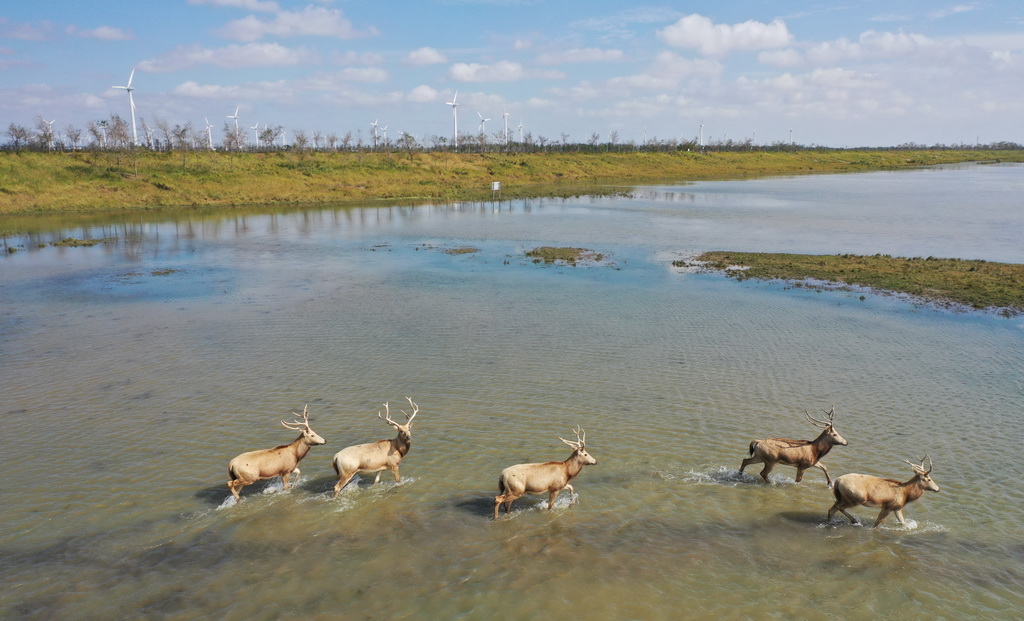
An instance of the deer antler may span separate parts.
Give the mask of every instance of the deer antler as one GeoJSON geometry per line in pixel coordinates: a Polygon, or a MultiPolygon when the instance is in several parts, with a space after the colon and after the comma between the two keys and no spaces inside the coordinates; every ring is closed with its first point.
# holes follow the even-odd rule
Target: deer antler
{"type": "Polygon", "coordinates": [[[378,411],[378,418],[380,418],[390,425],[397,426],[397,423],[391,419],[390,414],[389,405],[389,401],[384,403],[385,412],[385,416],[382,417],[380,411],[378,411]]]}
{"type": "Polygon", "coordinates": [[[905,459],[904,461],[910,465],[916,474],[925,475],[930,474],[933,467],[933,465],[930,457],[927,454],[923,457],[919,457],[920,465],[905,459]],[[929,468],[925,471],[924,464],[926,458],[929,462],[929,468]]]}
{"type": "MultiPolygon", "coordinates": [[[[287,423],[283,420],[280,421],[283,426],[289,429],[301,431],[305,429],[309,429],[308,416],[308,404],[305,404],[303,412],[303,420],[301,421],[296,420],[289,423],[287,423]]],[[[298,413],[292,412],[293,416],[298,416],[298,413]]]]}
{"type": "Polygon", "coordinates": [[[577,450],[581,450],[585,448],[585,432],[578,425],[574,430],[576,434],[577,440],[575,441],[570,441],[560,437],[560,440],[569,446],[577,450]]]}
{"type": "Polygon", "coordinates": [[[407,396],[406,398],[412,407],[414,412],[410,415],[403,410],[402,409],[402,413],[407,417],[407,424],[411,423],[413,419],[418,413],[419,410],[418,405],[413,402],[411,398],[407,396]]]}
{"type": "Polygon", "coordinates": [[[835,413],[835,407],[833,403],[831,410],[827,411],[822,408],[822,411],[828,416],[828,420],[821,420],[813,417],[805,410],[805,416],[807,417],[808,421],[817,426],[823,427],[828,427],[832,425],[835,413]]]}

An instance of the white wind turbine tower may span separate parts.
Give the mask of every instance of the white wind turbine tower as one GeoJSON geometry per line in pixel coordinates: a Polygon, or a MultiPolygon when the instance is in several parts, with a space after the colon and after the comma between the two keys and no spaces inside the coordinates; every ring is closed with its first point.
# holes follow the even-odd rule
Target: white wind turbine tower
{"type": "Polygon", "coordinates": [[[48,121],[47,122],[44,117],[43,121],[48,125],[47,137],[48,139],[48,149],[51,150],[53,149],[53,133],[52,126],[56,119],[48,121]]]}
{"type": "Polygon", "coordinates": [[[212,129],[213,125],[209,121],[207,117],[203,117],[206,122],[206,131],[208,135],[208,146],[209,150],[213,151],[212,133],[212,129]]]}
{"type": "Polygon", "coordinates": [[[233,119],[235,128],[235,141],[237,145],[239,138],[238,115],[239,110],[241,106],[236,106],[236,112],[232,115],[227,115],[226,118],[233,119]]]}
{"type": "Polygon", "coordinates": [[[251,128],[254,132],[254,145],[258,146],[259,139],[258,136],[258,130],[259,124],[257,121],[251,128]]]}
{"type": "Polygon", "coordinates": [[[699,146],[702,150],[703,146],[703,131],[704,125],[700,123],[699,130],[699,146]]]}
{"type": "Polygon", "coordinates": [[[378,135],[377,133],[379,125],[379,118],[370,124],[371,126],[371,134],[373,141],[373,148],[376,149],[377,147],[378,135]]]}
{"type": "Polygon", "coordinates": [[[480,135],[485,133],[485,122],[492,120],[489,118],[484,118],[477,110],[477,113],[480,119],[479,131],[480,135]]]}
{"type": "Polygon", "coordinates": [[[136,124],[136,108],[134,102],[132,93],[135,89],[131,85],[136,68],[133,68],[126,86],[114,86],[111,88],[122,89],[127,91],[129,98],[133,137],[133,144],[137,146],[138,144],[136,124]]]}
{"type": "Polygon", "coordinates": [[[524,142],[523,133],[523,123],[521,118],[519,125],[518,124],[519,136],[519,142],[522,143],[524,142]]]}
{"type": "Polygon", "coordinates": [[[452,107],[454,128],[453,129],[453,146],[457,149],[458,143],[458,134],[457,111],[457,99],[458,91],[456,91],[452,101],[446,103],[452,107]]]}
{"type": "Polygon", "coordinates": [[[504,130],[504,135],[505,143],[507,146],[509,142],[508,125],[508,121],[509,113],[507,112],[507,108],[503,108],[504,130]]]}
{"type": "Polygon", "coordinates": [[[385,147],[386,147],[388,143],[387,136],[387,125],[385,125],[380,129],[383,133],[383,140],[385,147]]]}

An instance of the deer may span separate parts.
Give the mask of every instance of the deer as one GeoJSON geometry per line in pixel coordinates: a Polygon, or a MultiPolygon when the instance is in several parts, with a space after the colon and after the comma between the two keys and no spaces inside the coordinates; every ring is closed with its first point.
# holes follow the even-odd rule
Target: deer
{"type": "Polygon", "coordinates": [[[300,435],[291,444],[283,444],[271,449],[265,449],[247,452],[239,455],[229,462],[228,469],[230,480],[226,483],[237,502],[241,500],[240,493],[241,489],[259,480],[281,476],[285,490],[289,489],[290,477],[292,473],[299,475],[298,464],[306,455],[312,446],[326,444],[326,440],[314,432],[308,423],[308,403],[303,410],[301,422],[297,419],[290,423],[280,420],[281,424],[288,429],[299,431],[300,435]]]}
{"type": "Polygon", "coordinates": [[[411,415],[402,410],[407,419],[405,424],[399,424],[390,417],[389,402],[384,402],[385,416],[378,410],[378,416],[397,431],[397,436],[392,439],[385,439],[370,443],[349,446],[336,453],[333,458],[333,465],[338,477],[333,489],[335,498],[355,475],[361,473],[377,473],[373,484],[379,483],[382,470],[389,470],[393,475],[396,483],[400,483],[399,465],[411,447],[411,425],[419,410],[418,406],[411,398],[405,397],[413,410],[411,415]]]}
{"type": "Polygon", "coordinates": [[[502,470],[499,480],[499,494],[494,501],[494,519],[498,519],[500,506],[504,503],[506,515],[510,513],[510,508],[513,502],[525,494],[549,494],[548,510],[552,510],[557,496],[563,490],[568,489],[571,496],[576,493],[570,481],[578,475],[584,466],[597,464],[597,460],[586,451],[585,442],[585,432],[578,425],[575,430],[577,440],[573,441],[558,438],[573,449],[572,454],[564,461],[555,461],[543,463],[530,463],[514,465],[502,470]]]}
{"type": "Polygon", "coordinates": [[[845,446],[849,443],[834,429],[835,404],[830,411],[821,410],[827,414],[827,420],[813,418],[805,409],[805,416],[811,424],[823,428],[820,434],[813,440],[794,440],[782,438],[772,438],[752,441],[749,446],[749,457],[743,460],[739,469],[741,474],[748,465],[759,463],[765,463],[760,475],[766,483],[770,483],[768,475],[778,463],[797,467],[795,482],[800,483],[805,470],[812,467],[820,468],[826,477],[827,486],[831,487],[832,483],[827,468],[820,461],[836,445],[845,446]]]}
{"type": "Polygon", "coordinates": [[[881,508],[880,512],[872,527],[878,527],[890,513],[895,513],[897,521],[901,524],[905,524],[903,509],[909,503],[918,499],[927,491],[939,492],[940,488],[930,476],[933,465],[930,457],[924,456],[918,464],[905,459],[915,473],[912,478],[904,482],[892,479],[854,473],[842,475],[836,479],[833,488],[833,494],[836,500],[828,512],[829,523],[837,511],[841,512],[855,524],[859,523],[857,519],[846,511],[846,509],[862,505],[881,508]],[[925,459],[930,463],[928,469],[923,468],[925,459]]]}

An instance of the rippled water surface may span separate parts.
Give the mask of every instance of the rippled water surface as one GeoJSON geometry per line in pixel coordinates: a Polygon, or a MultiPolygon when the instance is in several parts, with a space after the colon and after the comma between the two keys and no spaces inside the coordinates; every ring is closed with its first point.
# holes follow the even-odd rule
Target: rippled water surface
{"type": "MultiPolygon", "coordinates": [[[[1024,320],[933,309],[882,296],[804,290],[681,272],[670,261],[706,249],[952,256],[1024,263],[1023,166],[964,166],[909,172],[791,178],[641,188],[632,197],[232,214],[122,217],[100,222],[41,223],[28,235],[4,242],[20,250],[0,259],[0,405],[6,468],[0,492],[0,617],[7,618],[508,618],[1010,618],[1024,616],[1023,466],[1024,320]],[[906,527],[891,517],[877,530],[824,520],[833,497],[817,469],[795,484],[793,468],[777,467],[772,487],[737,469],[751,439],[773,435],[811,438],[816,431],[802,417],[835,403],[837,429],[850,441],[824,459],[833,476],[853,471],[906,479],[912,474],[902,459],[930,454],[941,489],[908,506],[906,527]],[[333,498],[331,456],[345,446],[394,435],[375,415],[383,401],[402,402],[408,394],[420,405],[401,484],[367,478],[333,498]],[[575,480],[578,505],[563,495],[549,513],[541,496],[518,500],[511,516],[490,521],[499,471],[512,463],[565,459],[574,425],[586,428],[588,451],[598,459],[575,480]],[[312,426],[329,444],[312,449],[292,490],[272,480],[247,487],[240,505],[228,500],[226,464],[237,453],[287,442],[295,436],[277,423],[309,403],[312,426]],[[534,265],[523,252],[539,245],[581,246],[606,254],[603,264],[575,267],[534,265]],[[94,247],[39,247],[64,236],[109,238],[94,247]]],[[[870,521],[877,510],[861,508],[851,512],[870,521]]]]}

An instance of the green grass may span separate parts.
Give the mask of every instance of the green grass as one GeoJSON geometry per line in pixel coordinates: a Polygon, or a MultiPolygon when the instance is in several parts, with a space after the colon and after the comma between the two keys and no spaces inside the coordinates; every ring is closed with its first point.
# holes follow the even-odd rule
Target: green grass
{"type": "Polygon", "coordinates": [[[595,262],[601,262],[605,255],[583,248],[542,246],[526,252],[526,256],[533,259],[535,263],[543,262],[547,264],[560,262],[575,266],[580,261],[595,262]]]}
{"type": "Polygon", "coordinates": [[[713,270],[724,270],[727,275],[737,278],[776,279],[799,281],[815,280],[907,294],[933,302],[958,304],[977,309],[1003,309],[1006,314],[1024,313],[1024,265],[971,260],[940,258],[902,258],[885,255],[862,256],[854,255],[812,255],[718,251],[705,253],[695,259],[713,270]],[[729,269],[744,265],[747,269],[729,269]]]}
{"type": "Polygon", "coordinates": [[[160,209],[170,207],[198,207],[231,208],[248,205],[333,204],[373,200],[416,201],[483,200],[491,198],[490,182],[502,181],[502,199],[628,192],[630,185],[658,182],[676,183],[704,179],[727,179],[772,175],[893,169],[969,161],[1024,161],[1024,151],[857,151],[799,150],[791,152],[588,152],[467,154],[446,152],[315,152],[223,153],[219,152],[129,153],[95,152],[0,152],[0,214],[52,212],[160,209]]]}

